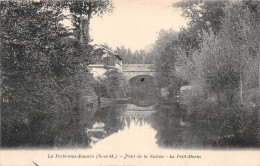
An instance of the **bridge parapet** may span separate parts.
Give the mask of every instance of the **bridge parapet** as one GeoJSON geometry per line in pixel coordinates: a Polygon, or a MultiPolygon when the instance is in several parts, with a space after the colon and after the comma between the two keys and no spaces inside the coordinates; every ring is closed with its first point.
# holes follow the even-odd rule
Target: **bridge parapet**
{"type": "Polygon", "coordinates": [[[124,72],[131,71],[154,71],[153,67],[155,66],[152,64],[123,64],[122,67],[123,72],[126,71],[124,72]]]}

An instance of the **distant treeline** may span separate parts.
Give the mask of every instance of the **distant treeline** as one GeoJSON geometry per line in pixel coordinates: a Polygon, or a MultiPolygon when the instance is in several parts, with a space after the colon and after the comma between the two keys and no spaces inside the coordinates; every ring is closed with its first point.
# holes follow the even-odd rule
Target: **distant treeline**
{"type": "Polygon", "coordinates": [[[155,56],[152,51],[148,50],[139,50],[133,51],[129,48],[127,49],[123,46],[119,47],[118,47],[113,51],[118,54],[122,57],[124,65],[125,64],[153,64],[155,56]]]}

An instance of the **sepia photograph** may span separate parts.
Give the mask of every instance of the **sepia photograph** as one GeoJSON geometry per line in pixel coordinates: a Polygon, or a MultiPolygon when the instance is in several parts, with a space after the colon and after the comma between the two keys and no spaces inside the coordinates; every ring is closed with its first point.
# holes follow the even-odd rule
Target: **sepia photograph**
{"type": "Polygon", "coordinates": [[[1,101],[0,166],[44,166],[69,165],[126,166],[145,165],[158,166],[162,165],[197,166],[260,166],[260,132],[259,127],[260,117],[260,68],[260,1],[255,0],[53,0],[0,0],[0,97],[1,101]]]}

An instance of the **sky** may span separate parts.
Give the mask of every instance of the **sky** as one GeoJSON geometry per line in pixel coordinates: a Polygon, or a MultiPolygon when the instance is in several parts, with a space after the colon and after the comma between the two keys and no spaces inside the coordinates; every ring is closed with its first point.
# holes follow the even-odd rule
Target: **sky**
{"type": "Polygon", "coordinates": [[[114,7],[115,7],[113,12],[108,14],[103,15],[102,17],[94,16],[91,21],[90,26],[90,34],[93,40],[94,44],[106,44],[114,49],[119,46],[124,46],[133,50],[145,49],[155,42],[158,36],[158,32],[162,29],[169,30],[167,29],[172,29],[176,31],[179,31],[181,27],[186,27],[187,22],[183,16],[182,18],[180,9],[173,8],[172,4],[174,0],[113,0],[114,7]]]}

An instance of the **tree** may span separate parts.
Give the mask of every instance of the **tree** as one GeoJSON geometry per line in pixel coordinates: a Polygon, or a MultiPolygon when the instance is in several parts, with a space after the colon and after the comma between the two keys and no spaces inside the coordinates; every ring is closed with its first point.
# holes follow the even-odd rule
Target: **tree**
{"type": "Polygon", "coordinates": [[[112,98],[125,97],[125,90],[126,90],[128,85],[127,84],[125,79],[123,75],[117,71],[113,69],[109,69],[105,74],[105,77],[103,78],[99,78],[94,85],[95,92],[96,92],[98,96],[103,97],[110,97],[112,98]]]}
{"type": "Polygon", "coordinates": [[[2,145],[7,146],[17,146],[22,144],[39,145],[53,145],[57,132],[57,128],[66,126],[72,120],[76,118],[68,117],[72,114],[78,115],[86,111],[89,115],[91,109],[85,106],[86,102],[83,97],[87,95],[91,96],[95,96],[92,83],[93,77],[84,66],[90,63],[92,57],[84,55],[90,55],[92,48],[91,46],[83,48],[78,41],[70,37],[71,33],[59,22],[65,18],[62,12],[63,8],[53,2],[40,1],[38,2],[33,1],[31,2],[24,1],[18,2],[2,1],[0,6],[1,8],[1,43],[2,55],[1,68],[2,86],[1,117],[2,145]]]}
{"type": "Polygon", "coordinates": [[[233,98],[239,90],[240,102],[243,103],[243,91],[247,89],[253,88],[258,84],[257,75],[257,65],[256,61],[257,55],[257,40],[254,36],[258,35],[257,24],[254,20],[256,17],[255,13],[250,12],[249,7],[243,7],[242,3],[237,4],[231,4],[224,9],[225,14],[225,18],[223,18],[221,30],[216,36],[212,31],[209,35],[205,33],[203,38],[203,42],[201,46],[201,51],[194,54],[194,60],[197,64],[198,74],[204,82],[206,91],[209,91],[218,94],[218,98],[220,102],[219,94],[225,94],[224,100],[228,101],[229,105],[233,103],[233,98]]]}
{"type": "Polygon", "coordinates": [[[107,12],[111,12],[113,8],[112,1],[110,0],[82,0],[78,1],[70,0],[65,0],[67,1],[63,1],[60,3],[64,3],[66,7],[68,7],[72,15],[72,20],[74,28],[74,31],[78,39],[81,44],[85,42],[87,45],[90,40],[89,30],[89,26],[91,18],[95,15],[101,16],[107,12]]]}
{"type": "Polygon", "coordinates": [[[156,42],[154,47],[154,51],[153,51],[156,56],[155,65],[155,69],[158,73],[156,76],[157,84],[160,88],[164,87],[168,87],[171,91],[171,95],[176,94],[177,91],[180,86],[180,82],[179,78],[176,73],[176,63],[179,55],[180,49],[180,45],[178,38],[178,33],[177,33],[173,31],[166,31],[162,30],[159,34],[159,37],[156,42]]]}
{"type": "Polygon", "coordinates": [[[187,0],[189,1],[184,1],[178,2],[173,4],[174,7],[181,8],[183,12],[183,16],[187,18],[189,20],[188,27],[182,29],[179,35],[179,39],[181,43],[182,49],[185,50],[187,56],[190,56],[194,50],[200,49],[200,43],[202,42],[203,34],[204,31],[208,32],[211,30],[215,35],[219,32],[221,28],[221,24],[222,20],[225,15],[223,9],[226,5],[229,2],[223,1],[215,1],[187,0]]]}
{"type": "MultiPolygon", "coordinates": [[[[67,31],[58,23],[63,17],[60,10],[52,10],[48,9],[50,4],[41,2],[1,2],[1,44],[3,52],[2,53],[2,89],[1,114],[1,120],[2,124],[1,128],[6,139],[3,140],[3,144],[13,140],[11,136],[13,133],[13,137],[24,126],[28,126],[29,130],[27,131],[33,130],[34,126],[30,125],[34,120],[52,113],[58,110],[53,110],[53,102],[57,96],[57,85],[54,65],[56,57],[62,54],[62,46],[59,45],[59,40],[63,37],[68,35],[67,31]]],[[[38,123],[40,126],[41,122],[38,123]]]]}
{"type": "Polygon", "coordinates": [[[150,50],[137,50],[134,52],[129,48],[127,49],[123,46],[119,47],[118,47],[113,51],[122,57],[124,65],[125,64],[153,64],[154,62],[155,57],[154,53],[150,50]]]}
{"type": "MultiPolygon", "coordinates": [[[[258,146],[259,125],[255,117],[258,111],[257,104],[259,101],[259,93],[256,91],[259,87],[259,63],[257,55],[259,40],[256,36],[259,36],[259,22],[257,6],[258,3],[254,1],[243,1],[234,3],[226,3],[222,9],[223,15],[220,20],[220,26],[217,32],[209,26],[202,31],[202,35],[194,38],[199,47],[192,48],[188,46],[188,58],[181,57],[185,63],[181,63],[182,70],[185,69],[181,76],[188,76],[192,89],[188,92],[182,94],[183,99],[181,102],[183,108],[189,110],[193,119],[206,121],[210,128],[214,128],[218,136],[214,142],[224,145],[239,146],[258,146]],[[234,135],[228,138],[227,135],[234,135]]],[[[185,29],[185,37],[178,36],[181,44],[189,41],[189,35],[196,36],[198,35],[197,31],[193,29],[196,24],[185,29]]],[[[190,21],[196,23],[203,20],[203,13],[195,17],[190,21]]],[[[187,11],[189,12],[194,9],[193,4],[188,3],[193,9],[187,11]]],[[[187,50],[187,49],[182,47],[182,52],[187,50]]],[[[199,8],[193,12],[202,10],[199,8]]],[[[212,19],[216,19],[215,15],[212,19]]]]}

